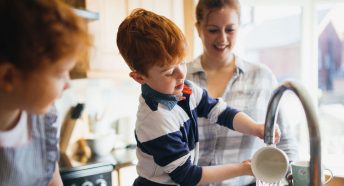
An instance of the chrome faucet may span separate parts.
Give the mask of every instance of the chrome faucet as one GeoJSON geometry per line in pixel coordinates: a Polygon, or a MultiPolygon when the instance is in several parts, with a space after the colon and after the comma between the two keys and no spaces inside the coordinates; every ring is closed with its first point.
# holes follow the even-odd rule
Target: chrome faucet
{"type": "Polygon", "coordinates": [[[265,143],[269,145],[273,144],[274,139],[274,128],[275,122],[277,118],[278,108],[280,100],[283,94],[287,90],[291,90],[300,100],[306,115],[308,126],[310,145],[310,186],[321,186],[322,184],[321,180],[322,176],[321,161],[321,149],[320,138],[319,125],[316,113],[314,109],[315,108],[311,101],[310,97],[307,92],[305,88],[299,84],[293,81],[286,81],[275,90],[269,102],[266,118],[264,140],[265,143]]]}

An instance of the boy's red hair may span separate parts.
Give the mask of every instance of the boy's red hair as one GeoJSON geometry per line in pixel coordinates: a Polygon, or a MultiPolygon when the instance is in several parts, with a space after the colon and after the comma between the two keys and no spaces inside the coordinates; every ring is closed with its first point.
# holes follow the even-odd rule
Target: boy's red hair
{"type": "Polygon", "coordinates": [[[151,67],[156,65],[161,67],[166,65],[177,64],[181,62],[185,58],[186,54],[187,43],[185,37],[179,28],[172,21],[165,17],[143,9],[136,9],[120,24],[117,35],[117,45],[122,56],[130,68],[132,70],[147,76],[148,69],[151,67]]]}

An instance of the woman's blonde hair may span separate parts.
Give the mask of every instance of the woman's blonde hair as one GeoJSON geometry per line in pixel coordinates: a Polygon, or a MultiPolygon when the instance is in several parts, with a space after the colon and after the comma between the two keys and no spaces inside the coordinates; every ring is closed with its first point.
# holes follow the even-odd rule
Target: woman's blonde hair
{"type": "Polygon", "coordinates": [[[232,8],[237,11],[239,18],[240,21],[240,15],[241,11],[240,4],[238,0],[199,0],[199,1],[196,7],[196,23],[198,24],[203,21],[207,21],[209,15],[212,11],[217,10],[223,8],[227,6],[232,8]],[[207,13],[205,11],[206,9],[207,13]]]}

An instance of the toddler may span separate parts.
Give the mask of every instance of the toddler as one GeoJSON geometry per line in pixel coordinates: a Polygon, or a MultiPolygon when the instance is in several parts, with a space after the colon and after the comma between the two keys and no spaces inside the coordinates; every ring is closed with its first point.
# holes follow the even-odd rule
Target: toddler
{"type": "Polygon", "coordinates": [[[75,64],[79,54],[85,52],[90,44],[90,40],[84,21],[75,15],[71,9],[60,0],[0,0],[0,129],[0,186],[35,186],[62,185],[57,162],[59,158],[56,113],[52,106],[54,101],[61,96],[62,92],[69,86],[69,72],[75,64]]]}

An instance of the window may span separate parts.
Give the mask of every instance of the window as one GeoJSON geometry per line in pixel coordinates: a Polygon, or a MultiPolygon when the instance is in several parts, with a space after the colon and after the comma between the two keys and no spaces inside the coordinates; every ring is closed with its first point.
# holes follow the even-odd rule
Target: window
{"type": "Polygon", "coordinates": [[[319,4],[316,8],[317,15],[318,39],[318,86],[321,91],[319,99],[319,114],[322,136],[323,159],[327,166],[334,170],[336,174],[344,175],[344,165],[338,162],[344,155],[344,73],[344,23],[341,19],[344,15],[343,9],[344,7],[344,3],[334,3],[330,4],[319,4]]]}
{"type": "MultiPolygon", "coordinates": [[[[300,67],[302,62],[302,7],[295,5],[282,6],[278,5],[257,5],[253,6],[242,6],[242,14],[251,14],[248,16],[242,16],[242,24],[237,43],[239,43],[236,53],[240,56],[252,62],[262,63],[268,66],[276,76],[279,83],[290,80],[300,81],[302,72],[300,67]]],[[[281,101],[286,107],[287,113],[287,118],[292,129],[295,138],[300,142],[299,149],[301,161],[309,159],[309,141],[308,134],[307,123],[302,106],[298,98],[292,92],[286,92],[281,101]]]]}
{"type": "Polygon", "coordinates": [[[295,79],[300,79],[301,72],[299,67],[301,62],[300,52],[301,44],[301,19],[301,8],[297,6],[243,6],[243,13],[250,12],[251,16],[243,16],[242,20],[243,24],[239,33],[237,53],[241,56],[253,62],[260,62],[265,64],[270,67],[272,71],[276,74],[279,81],[292,78],[295,79]],[[245,17],[250,20],[244,20],[245,17]]]}
{"type": "MultiPolygon", "coordinates": [[[[344,24],[341,19],[344,15],[343,11],[344,4],[337,1],[327,1],[332,3],[323,4],[317,1],[311,1],[296,3],[291,3],[287,1],[281,1],[277,4],[269,3],[261,3],[251,4],[245,0],[242,9],[242,25],[238,41],[239,45],[236,49],[238,54],[246,58],[251,61],[263,63],[270,67],[280,82],[290,79],[298,80],[305,85],[310,95],[314,98],[319,120],[322,146],[322,160],[324,164],[333,171],[334,175],[344,176],[344,164],[339,163],[344,155],[344,59],[344,24]]],[[[282,100],[289,103],[290,110],[289,117],[293,125],[295,136],[300,142],[300,158],[305,159],[309,158],[309,141],[307,124],[302,107],[299,102],[293,94],[286,94],[282,100]]]]}

